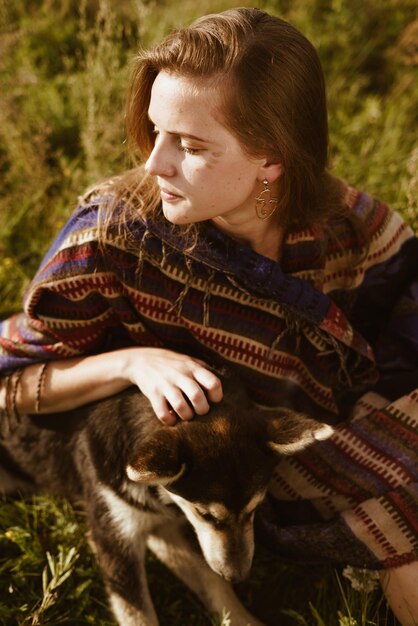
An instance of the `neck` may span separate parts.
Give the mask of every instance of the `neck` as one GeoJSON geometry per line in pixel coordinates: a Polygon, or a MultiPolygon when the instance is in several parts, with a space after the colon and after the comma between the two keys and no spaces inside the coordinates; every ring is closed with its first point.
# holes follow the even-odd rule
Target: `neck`
{"type": "Polygon", "coordinates": [[[247,222],[235,223],[226,220],[222,217],[217,217],[212,220],[215,225],[226,234],[240,242],[250,247],[256,252],[275,261],[280,261],[282,243],[284,235],[283,228],[275,222],[271,220],[261,220],[257,218],[257,221],[251,220],[247,222]]]}

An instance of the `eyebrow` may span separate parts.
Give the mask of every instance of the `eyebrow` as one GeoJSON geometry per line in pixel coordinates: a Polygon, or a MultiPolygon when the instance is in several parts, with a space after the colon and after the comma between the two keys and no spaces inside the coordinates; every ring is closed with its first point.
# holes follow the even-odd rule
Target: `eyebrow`
{"type": "Polygon", "coordinates": [[[173,134],[182,137],[195,140],[204,143],[212,143],[212,141],[210,140],[199,137],[192,134],[181,132],[176,132],[168,131],[169,134],[173,134]]]}
{"type": "MultiPolygon", "coordinates": [[[[195,135],[189,133],[174,131],[168,131],[167,130],[168,134],[186,138],[195,140],[202,143],[213,143],[213,141],[208,139],[204,139],[195,135]]],[[[156,126],[155,122],[154,122],[148,114],[148,118],[149,122],[153,125],[156,126]]]]}

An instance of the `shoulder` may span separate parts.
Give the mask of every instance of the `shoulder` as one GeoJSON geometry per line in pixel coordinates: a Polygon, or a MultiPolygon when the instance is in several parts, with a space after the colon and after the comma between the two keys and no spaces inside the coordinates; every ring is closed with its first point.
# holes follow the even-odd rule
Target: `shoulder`
{"type": "Polygon", "coordinates": [[[75,246],[84,246],[89,243],[93,245],[97,244],[104,249],[108,246],[116,245],[123,248],[123,242],[128,240],[130,230],[135,230],[136,235],[140,238],[146,228],[146,222],[142,217],[140,211],[135,209],[127,200],[122,193],[118,178],[116,177],[104,181],[91,187],[82,195],[78,199],[77,205],[67,222],[58,235],[49,253],[54,253],[63,248],[71,248],[75,246]]]}
{"type": "Polygon", "coordinates": [[[63,249],[86,243],[88,241],[93,242],[99,239],[101,223],[104,223],[104,217],[116,200],[115,196],[112,192],[112,188],[108,181],[104,183],[93,187],[88,190],[82,195],[78,197],[76,206],[65,224],[56,237],[47,255],[47,257],[55,254],[63,249]]]}
{"type": "Polygon", "coordinates": [[[325,286],[326,290],[348,286],[353,287],[361,283],[366,272],[376,265],[384,263],[398,254],[406,242],[414,237],[414,233],[400,214],[391,210],[386,203],[372,195],[346,184],[344,192],[342,211],[339,215],[331,217],[326,226],[325,277],[325,286]]]}
{"type": "MultiPolygon", "coordinates": [[[[135,245],[139,251],[146,227],[139,213],[135,215],[135,220],[126,220],[124,200],[116,189],[114,178],[93,186],[79,197],[77,206],[53,242],[46,254],[35,278],[36,281],[47,282],[70,276],[78,276],[117,268],[116,260],[121,256],[130,256],[135,253],[135,245]]],[[[127,260],[121,260],[126,264],[127,260]]]]}
{"type": "Polygon", "coordinates": [[[332,235],[330,239],[330,254],[333,248],[332,241],[336,242],[341,252],[345,250],[349,253],[362,249],[369,251],[370,260],[375,259],[385,251],[390,254],[403,245],[404,240],[413,237],[413,232],[401,215],[391,209],[386,203],[375,196],[347,185],[344,190],[343,203],[343,211],[341,216],[330,220],[329,229],[332,235]]]}

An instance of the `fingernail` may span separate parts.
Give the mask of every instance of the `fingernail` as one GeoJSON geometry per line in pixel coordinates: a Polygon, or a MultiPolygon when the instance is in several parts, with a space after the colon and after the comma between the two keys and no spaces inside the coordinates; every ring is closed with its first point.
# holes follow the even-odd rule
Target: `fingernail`
{"type": "Polygon", "coordinates": [[[161,416],[160,420],[164,425],[174,425],[176,422],[177,421],[175,416],[173,413],[173,415],[162,417],[161,416]]]}

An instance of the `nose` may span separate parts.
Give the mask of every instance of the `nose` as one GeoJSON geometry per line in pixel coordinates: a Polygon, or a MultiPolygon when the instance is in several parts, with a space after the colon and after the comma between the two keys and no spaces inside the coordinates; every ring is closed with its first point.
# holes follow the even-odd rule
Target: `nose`
{"type": "Polygon", "coordinates": [[[211,568],[213,569],[226,580],[234,584],[241,582],[246,579],[249,575],[251,567],[251,561],[243,563],[239,562],[231,563],[225,563],[216,568],[211,568]]]}
{"type": "Polygon", "coordinates": [[[247,578],[248,578],[250,572],[250,568],[246,568],[245,570],[239,571],[228,571],[224,573],[221,574],[225,580],[226,580],[232,584],[237,584],[243,581],[247,578]]]}
{"type": "Polygon", "coordinates": [[[169,146],[162,140],[161,136],[157,136],[154,147],[145,164],[145,169],[148,174],[155,176],[170,177],[175,175],[176,171],[174,160],[174,156],[169,146]]]}

